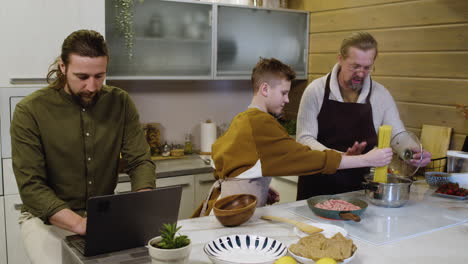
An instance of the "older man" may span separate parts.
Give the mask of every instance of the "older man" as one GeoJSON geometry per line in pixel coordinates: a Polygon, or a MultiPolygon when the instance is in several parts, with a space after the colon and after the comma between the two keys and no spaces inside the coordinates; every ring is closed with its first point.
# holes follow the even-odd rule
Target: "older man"
{"type": "MultiPolygon", "coordinates": [[[[338,62],[329,74],[313,81],[306,89],[301,100],[298,114],[297,127],[297,140],[313,149],[320,150],[332,149],[340,151],[345,155],[354,155],[368,152],[377,145],[377,132],[379,127],[384,124],[393,126],[392,134],[394,135],[405,130],[393,98],[384,86],[372,80],[370,74],[373,68],[378,52],[377,42],[372,35],[366,32],[357,32],[344,39],[341,46],[338,57],[338,62]]],[[[305,199],[315,195],[340,193],[360,189],[365,174],[369,172],[369,168],[359,168],[355,169],[342,170],[333,175],[322,175],[314,177],[299,177],[297,199],[305,199]]],[[[430,162],[431,154],[425,151],[414,155],[410,164],[424,166],[430,162]],[[423,154],[423,161],[419,160],[423,154]]]]}

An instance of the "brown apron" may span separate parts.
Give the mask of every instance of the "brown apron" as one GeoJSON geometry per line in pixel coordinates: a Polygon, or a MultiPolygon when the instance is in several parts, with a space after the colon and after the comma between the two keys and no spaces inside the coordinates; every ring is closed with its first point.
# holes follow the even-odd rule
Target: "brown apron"
{"type": "MultiPolygon", "coordinates": [[[[331,72],[327,77],[323,102],[318,118],[318,133],[317,140],[322,144],[329,148],[338,150],[344,152],[356,142],[367,141],[367,145],[363,153],[367,152],[375,147],[377,143],[377,135],[373,123],[372,107],[370,103],[370,98],[372,90],[372,80],[370,80],[370,89],[365,104],[355,103],[341,102],[329,100],[330,90],[330,85],[331,72]]],[[[361,183],[363,182],[365,174],[369,173],[369,168],[358,168],[354,169],[339,170],[334,174],[324,174],[300,176],[298,182],[297,200],[306,199],[316,195],[342,193],[361,189],[361,183]]]]}

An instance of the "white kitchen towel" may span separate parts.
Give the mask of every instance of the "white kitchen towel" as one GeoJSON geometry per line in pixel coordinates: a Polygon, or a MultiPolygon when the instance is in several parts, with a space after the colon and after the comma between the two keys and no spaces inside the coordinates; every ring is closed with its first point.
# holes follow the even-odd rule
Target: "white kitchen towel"
{"type": "Polygon", "coordinates": [[[205,123],[201,123],[201,146],[200,148],[201,152],[207,153],[211,153],[211,148],[217,137],[217,131],[216,124],[212,122],[211,123],[203,122],[205,123]]]}

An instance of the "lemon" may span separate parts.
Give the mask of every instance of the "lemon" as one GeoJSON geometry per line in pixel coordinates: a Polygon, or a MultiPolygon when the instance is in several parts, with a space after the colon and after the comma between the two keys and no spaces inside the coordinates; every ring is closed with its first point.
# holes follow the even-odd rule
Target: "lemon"
{"type": "Polygon", "coordinates": [[[316,263],[315,261],[315,264],[337,264],[337,263],[334,259],[327,257],[319,259],[316,263]]]}
{"type": "Polygon", "coordinates": [[[293,257],[289,256],[284,256],[280,258],[273,263],[275,264],[297,264],[296,260],[293,257]]]}

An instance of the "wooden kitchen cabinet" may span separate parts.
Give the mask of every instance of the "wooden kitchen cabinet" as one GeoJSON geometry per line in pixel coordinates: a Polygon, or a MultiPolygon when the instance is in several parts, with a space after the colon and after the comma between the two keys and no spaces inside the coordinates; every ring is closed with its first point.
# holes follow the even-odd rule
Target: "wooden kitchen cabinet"
{"type": "Polygon", "coordinates": [[[26,264],[30,263],[25,250],[21,237],[20,229],[19,225],[18,220],[20,213],[22,202],[19,194],[14,195],[8,195],[4,196],[5,204],[5,220],[7,243],[7,252],[8,264],[26,264]]]}
{"type": "Polygon", "coordinates": [[[297,193],[297,188],[298,176],[281,176],[279,177],[272,177],[272,180],[270,186],[280,193],[280,200],[279,204],[283,203],[287,203],[296,201],[297,193]]]}
{"type": "Polygon", "coordinates": [[[2,7],[0,13],[0,34],[2,38],[2,46],[0,53],[0,87],[6,87],[13,86],[10,79],[17,79],[21,82],[34,82],[43,85],[49,66],[60,55],[62,42],[71,32],[80,29],[92,29],[104,34],[105,27],[104,16],[105,8],[104,1],[86,0],[75,1],[71,0],[49,0],[45,1],[29,0],[16,0],[14,1],[2,1],[2,7]]]}
{"type": "Polygon", "coordinates": [[[195,194],[194,179],[194,175],[186,175],[182,176],[178,176],[174,177],[162,178],[156,180],[156,187],[163,187],[181,185],[182,187],[182,195],[180,204],[179,215],[178,219],[184,219],[188,218],[192,215],[195,206],[194,201],[195,194]]]}

